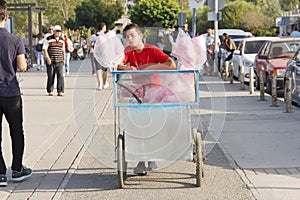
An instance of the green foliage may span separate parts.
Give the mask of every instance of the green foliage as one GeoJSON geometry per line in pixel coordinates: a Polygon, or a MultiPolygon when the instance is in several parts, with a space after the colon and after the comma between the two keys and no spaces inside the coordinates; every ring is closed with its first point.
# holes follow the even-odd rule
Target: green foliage
{"type": "Polygon", "coordinates": [[[296,5],[299,4],[299,0],[280,0],[279,2],[282,10],[285,11],[295,11],[296,9],[296,5]]]}
{"type": "MultiPolygon", "coordinates": [[[[222,10],[222,20],[219,21],[219,28],[224,28],[228,29],[230,28],[237,29],[241,29],[252,32],[255,35],[274,35],[274,30],[269,28],[275,25],[275,21],[276,17],[280,16],[280,9],[279,5],[276,1],[272,0],[261,0],[253,1],[235,0],[227,1],[227,2],[222,10]]],[[[213,27],[213,23],[207,21],[207,13],[209,10],[209,8],[201,7],[203,8],[198,9],[198,21],[202,21],[197,23],[197,31],[200,27],[200,33],[204,33],[206,31],[205,24],[208,26],[213,27]]]]}
{"type": "Polygon", "coordinates": [[[130,18],[133,23],[137,23],[140,27],[162,27],[166,28],[173,27],[177,25],[177,19],[178,13],[180,10],[179,5],[172,0],[141,0],[129,11],[130,18]]]}
{"type": "Polygon", "coordinates": [[[262,26],[261,19],[265,16],[262,16],[260,12],[257,12],[257,9],[253,3],[249,3],[244,1],[238,0],[238,1],[227,3],[222,11],[223,15],[222,14],[222,19],[219,24],[219,27],[222,28],[245,29],[243,30],[250,31],[257,27],[262,26]]]}
{"type": "MultiPolygon", "coordinates": [[[[61,1],[53,0],[31,0],[30,3],[34,3],[36,4],[34,8],[46,8],[42,12],[42,21],[43,31],[46,32],[47,30],[47,26],[51,24],[58,24],[64,27],[64,23],[69,19],[75,16],[75,7],[84,0],[71,1],[73,0],[59,0],[61,1]]],[[[14,17],[15,27],[15,34],[25,38],[28,37],[28,11],[11,11],[9,14],[14,17]]],[[[33,34],[38,34],[38,14],[33,11],[32,14],[32,20],[33,24],[32,26],[33,30],[33,34]]],[[[28,3],[28,0],[11,0],[7,3],[28,3]]]]}
{"type": "Polygon", "coordinates": [[[115,21],[121,17],[123,13],[123,7],[118,1],[111,3],[109,3],[104,0],[90,0],[88,1],[84,1],[81,5],[77,6],[75,10],[76,14],[75,20],[69,20],[66,24],[69,28],[74,29],[76,29],[80,27],[84,27],[88,28],[92,27],[96,29],[98,29],[97,25],[101,22],[105,22],[108,26],[110,28],[114,25],[114,21],[115,21]]]}
{"type": "Polygon", "coordinates": [[[196,25],[197,29],[196,32],[200,34],[206,33],[207,26],[213,28],[214,26],[214,22],[212,21],[208,21],[207,17],[207,13],[211,11],[211,9],[207,6],[203,6],[199,8],[198,7],[197,14],[197,18],[196,25]]]}

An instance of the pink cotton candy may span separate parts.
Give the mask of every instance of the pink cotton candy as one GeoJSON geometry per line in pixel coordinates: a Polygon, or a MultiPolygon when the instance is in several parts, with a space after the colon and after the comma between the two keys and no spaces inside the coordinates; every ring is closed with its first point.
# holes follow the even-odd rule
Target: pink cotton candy
{"type": "Polygon", "coordinates": [[[194,64],[196,66],[203,66],[207,59],[206,48],[206,44],[205,37],[201,36],[196,37],[192,38],[192,42],[197,56],[194,64]]]}
{"type": "Polygon", "coordinates": [[[207,58],[206,53],[205,38],[201,36],[195,37],[191,39],[190,37],[185,34],[184,34],[182,30],[180,30],[177,38],[172,50],[172,55],[177,58],[179,63],[180,63],[179,70],[190,69],[200,68],[206,62],[207,58]]]}
{"type": "Polygon", "coordinates": [[[170,75],[162,77],[161,75],[160,79],[161,77],[161,82],[160,87],[151,87],[146,89],[145,91],[144,102],[153,103],[153,102],[162,103],[160,102],[167,103],[176,103],[193,102],[195,101],[194,80],[194,75],[192,74],[170,74],[170,75]]]}

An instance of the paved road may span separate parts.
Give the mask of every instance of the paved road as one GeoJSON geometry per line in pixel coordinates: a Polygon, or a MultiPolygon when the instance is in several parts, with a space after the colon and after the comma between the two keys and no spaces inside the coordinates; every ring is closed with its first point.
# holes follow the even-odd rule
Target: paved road
{"type": "MultiPolygon", "coordinates": [[[[34,168],[34,174],[30,179],[19,184],[9,182],[8,188],[0,188],[0,199],[134,199],[141,198],[146,199],[271,199],[285,195],[291,199],[296,199],[299,186],[299,168],[297,156],[299,152],[299,135],[296,134],[299,120],[299,110],[294,109],[292,114],[284,113],[282,104],[277,108],[269,107],[270,101],[264,102],[257,102],[258,94],[249,96],[247,91],[240,91],[237,84],[231,85],[225,84],[217,77],[204,77],[201,81],[201,115],[204,123],[207,158],[205,162],[205,175],[203,188],[195,188],[195,166],[192,162],[178,161],[169,164],[159,163],[161,168],[144,177],[134,176],[132,172],[133,162],[129,167],[129,177],[126,183],[126,189],[122,190],[118,189],[114,159],[113,130],[113,114],[111,100],[112,88],[99,92],[95,90],[96,82],[94,76],[90,75],[90,60],[72,61],[71,75],[66,77],[66,86],[65,97],[47,96],[45,91],[46,77],[45,73],[33,71],[21,74],[24,104],[24,122],[26,135],[25,164],[34,168]],[[269,123],[260,123],[255,126],[250,124],[262,120],[269,123]],[[272,170],[279,173],[265,173],[272,170]],[[274,125],[270,132],[270,124],[274,125]],[[284,169],[290,173],[284,174],[284,169]],[[284,136],[280,133],[284,129],[284,136]]],[[[4,123],[3,139],[5,157],[9,165],[11,151],[6,122],[4,123]]]]}

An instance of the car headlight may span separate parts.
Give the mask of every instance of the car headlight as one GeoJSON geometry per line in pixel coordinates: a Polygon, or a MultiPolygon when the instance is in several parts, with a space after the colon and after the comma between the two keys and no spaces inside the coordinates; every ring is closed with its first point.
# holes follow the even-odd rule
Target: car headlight
{"type": "Polygon", "coordinates": [[[275,69],[273,72],[274,75],[279,76],[284,76],[285,72],[285,69],[275,69]]]}

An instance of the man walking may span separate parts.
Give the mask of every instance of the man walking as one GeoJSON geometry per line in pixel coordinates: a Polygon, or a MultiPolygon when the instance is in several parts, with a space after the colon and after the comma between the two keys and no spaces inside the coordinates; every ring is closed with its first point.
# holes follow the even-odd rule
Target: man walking
{"type": "Polygon", "coordinates": [[[66,56],[65,55],[65,45],[64,40],[62,37],[62,33],[61,26],[55,24],[54,29],[54,34],[47,37],[44,43],[43,48],[43,52],[45,56],[47,69],[47,74],[48,78],[47,83],[47,91],[49,96],[53,96],[53,92],[54,86],[55,75],[57,75],[57,95],[60,96],[64,96],[64,83],[63,70],[66,56]]]}
{"type": "MultiPolygon", "coordinates": [[[[4,27],[5,22],[8,20],[7,5],[6,1],[0,0],[0,76],[0,124],[2,123],[2,117],[4,115],[9,125],[10,133],[12,144],[12,150],[13,158],[11,167],[12,171],[12,181],[21,181],[32,174],[32,170],[23,166],[24,141],[23,124],[22,101],[20,89],[16,74],[17,69],[23,72],[27,70],[27,66],[25,58],[25,49],[22,40],[18,37],[8,32],[4,27]]],[[[0,186],[7,186],[6,167],[2,153],[2,147],[1,143],[2,139],[2,126],[0,126],[0,186]]]]}
{"type": "Polygon", "coordinates": [[[205,73],[208,75],[213,75],[214,73],[214,56],[215,48],[214,50],[215,42],[217,42],[217,47],[219,47],[220,43],[219,39],[215,37],[211,28],[209,26],[207,29],[206,41],[207,55],[207,60],[204,65],[205,69],[205,73]]]}

